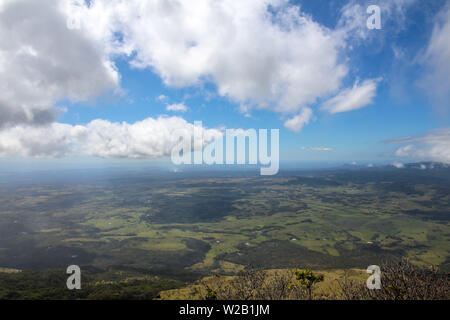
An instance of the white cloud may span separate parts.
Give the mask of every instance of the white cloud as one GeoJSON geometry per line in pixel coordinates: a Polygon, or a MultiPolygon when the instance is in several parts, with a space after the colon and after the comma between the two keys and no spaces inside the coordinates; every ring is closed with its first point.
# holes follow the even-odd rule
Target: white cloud
{"type": "Polygon", "coordinates": [[[446,163],[450,163],[450,129],[441,129],[427,135],[416,137],[412,137],[388,140],[387,143],[404,143],[406,145],[399,148],[395,153],[396,156],[401,157],[409,158],[426,159],[446,163]]]}
{"type": "MultiPolygon", "coordinates": [[[[119,90],[120,76],[113,62],[119,56],[128,56],[133,67],[150,69],[161,77],[167,86],[184,87],[213,81],[219,94],[245,106],[247,116],[252,108],[262,108],[294,116],[283,124],[287,128],[298,133],[312,120],[313,112],[309,105],[337,93],[349,68],[341,59],[346,43],[339,30],[332,30],[321,25],[286,0],[248,0],[244,2],[232,0],[197,0],[194,7],[191,2],[174,0],[101,0],[91,1],[88,6],[85,0],[0,1],[0,156],[62,156],[74,153],[105,157],[158,157],[167,155],[174,142],[170,134],[176,128],[191,128],[182,118],[149,118],[133,124],[95,120],[85,125],[73,126],[55,122],[58,114],[55,106],[61,101],[89,101],[108,91],[119,90]],[[67,28],[69,21],[79,22],[80,29],[67,28]]],[[[357,109],[372,102],[376,89],[376,80],[367,80],[343,91],[326,103],[332,113],[357,109]]],[[[182,104],[167,105],[168,111],[185,111],[187,107],[182,104]]],[[[167,103],[167,97],[161,95],[158,99],[167,103]]],[[[218,130],[206,130],[212,137],[218,130]]]]}
{"type": "Polygon", "coordinates": [[[179,103],[175,104],[171,104],[166,106],[166,110],[169,111],[181,112],[185,112],[189,109],[183,104],[185,103],[179,103]]]}
{"type": "Polygon", "coordinates": [[[310,150],[315,151],[331,151],[334,149],[327,147],[311,147],[310,150]]]}
{"type": "Polygon", "coordinates": [[[431,38],[425,53],[421,59],[427,68],[427,72],[421,82],[421,84],[429,93],[432,99],[436,102],[438,107],[443,109],[450,110],[449,104],[450,96],[450,28],[450,4],[448,4],[446,8],[438,15],[431,38]]]}
{"type": "Polygon", "coordinates": [[[56,119],[58,112],[53,106],[60,100],[85,101],[92,99],[105,91],[117,89],[119,80],[119,76],[114,67],[98,45],[83,33],[75,30],[69,30],[66,25],[66,18],[60,7],[61,1],[45,0],[41,1],[22,0],[3,3],[0,10],[0,127],[12,125],[19,123],[38,124],[49,123],[56,119]]]}
{"type": "MultiPolygon", "coordinates": [[[[79,125],[75,126],[56,123],[40,126],[21,125],[6,129],[0,130],[0,157],[12,156],[33,157],[60,157],[74,154],[110,158],[158,158],[170,155],[172,149],[178,142],[178,137],[175,133],[182,129],[192,133],[195,126],[178,117],[161,117],[156,119],[150,118],[131,124],[125,123],[114,123],[104,120],[95,120],[83,126],[79,125]]],[[[219,130],[202,128],[204,145],[223,135],[219,130]]]]}
{"type": "Polygon", "coordinates": [[[169,100],[168,96],[162,94],[160,95],[155,99],[158,101],[163,102],[167,102],[169,100]]]}
{"type": "Polygon", "coordinates": [[[334,148],[326,147],[303,147],[305,146],[301,147],[302,150],[319,151],[332,151],[333,149],[334,148]]]}
{"type": "Polygon", "coordinates": [[[10,128],[6,128],[0,131],[0,156],[3,157],[17,156],[24,157],[61,157],[70,152],[70,146],[72,142],[72,137],[77,135],[83,128],[78,126],[74,127],[66,124],[53,123],[46,125],[39,126],[25,125],[21,125],[10,128]]]}
{"type": "Polygon", "coordinates": [[[300,132],[305,125],[309,123],[312,118],[313,114],[312,110],[310,108],[306,107],[301,110],[300,114],[297,115],[292,118],[285,121],[284,126],[288,129],[295,132],[300,132]]]}
{"type": "Polygon", "coordinates": [[[345,89],[339,93],[339,94],[323,103],[321,107],[322,109],[327,111],[332,114],[354,110],[360,109],[368,105],[373,103],[373,98],[375,97],[376,93],[378,79],[369,79],[360,84],[357,81],[352,88],[345,89]]]}
{"type": "Polygon", "coordinates": [[[195,85],[209,80],[216,84],[219,94],[239,103],[246,104],[252,107],[263,108],[285,113],[295,113],[306,105],[313,103],[319,98],[333,93],[339,88],[342,79],[347,73],[347,66],[338,60],[343,46],[341,37],[336,37],[334,31],[315,22],[297,7],[289,4],[287,0],[248,0],[244,2],[232,0],[197,0],[194,7],[190,1],[163,1],[153,0],[143,1],[97,0],[88,7],[83,7],[82,24],[89,34],[105,47],[105,51],[111,54],[133,54],[130,63],[137,68],[149,68],[159,75],[167,86],[182,87],[195,85]],[[269,13],[268,6],[272,6],[273,10],[269,13]]]}
{"type": "Polygon", "coordinates": [[[401,169],[405,167],[403,163],[395,161],[392,165],[393,166],[399,169],[401,169]]]}
{"type": "MultiPolygon", "coordinates": [[[[260,108],[295,116],[284,123],[286,127],[297,132],[310,121],[312,111],[307,107],[335,93],[341,88],[343,78],[348,75],[348,65],[344,62],[348,30],[344,23],[334,31],[318,23],[287,0],[250,0],[243,2],[231,0],[199,0],[193,5],[189,1],[171,0],[97,0],[88,2],[83,0],[18,0],[3,2],[0,8],[0,87],[2,93],[0,100],[0,126],[20,124],[48,124],[54,122],[58,113],[54,106],[61,100],[88,101],[109,90],[119,90],[120,76],[113,62],[115,58],[127,56],[132,67],[149,69],[158,74],[166,85],[174,87],[194,86],[206,82],[213,82],[217,88],[218,94],[247,107],[244,115],[249,116],[252,108],[260,108]],[[76,28],[67,27],[72,20],[76,28]]],[[[371,101],[375,92],[361,92],[375,86],[372,80],[366,80],[362,86],[344,90],[333,98],[337,109],[351,110],[362,107],[365,99],[371,101]],[[360,101],[351,101],[351,106],[340,107],[338,99],[355,99],[358,93],[362,94],[360,101]]],[[[167,97],[161,95],[157,100],[167,102],[167,97]]]]}

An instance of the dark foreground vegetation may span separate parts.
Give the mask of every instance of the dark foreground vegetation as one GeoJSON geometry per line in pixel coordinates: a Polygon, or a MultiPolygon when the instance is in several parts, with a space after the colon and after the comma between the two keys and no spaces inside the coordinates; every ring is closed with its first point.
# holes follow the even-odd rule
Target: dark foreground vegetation
{"type": "Polygon", "coordinates": [[[335,280],[335,285],[330,285],[324,290],[317,290],[319,284],[324,281],[324,275],[314,272],[309,269],[303,270],[277,270],[270,272],[261,270],[249,269],[244,271],[239,275],[230,279],[219,277],[215,279],[202,280],[191,291],[192,297],[208,300],[324,300],[445,300],[450,299],[450,273],[440,273],[437,267],[426,269],[414,266],[406,259],[396,263],[384,263],[380,266],[381,272],[381,289],[368,289],[365,280],[359,279],[351,279],[345,274],[343,278],[335,280]]]}
{"type": "Polygon", "coordinates": [[[261,270],[247,268],[236,276],[220,276],[206,277],[186,287],[186,283],[158,277],[141,275],[135,272],[119,270],[110,270],[106,272],[89,271],[84,273],[81,290],[67,290],[66,285],[67,276],[63,272],[55,270],[47,271],[26,271],[14,273],[0,273],[0,300],[43,300],[50,299],[127,300],[180,299],[222,300],[365,300],[450,300],[450,273],[441,273],[437,267],[422,268],[412,265],[407,259],[394,263],[385,263],[381,265],[381,290],[369,290],[366,286],[367,274],[361,273],[357,276],[350,270],[345,271],[342,276],[329,280],[330,271],[325,274],[307,269],[303,270],[295,269],[261,270]],[[171,296],[166,295],[171,292],[171,296]]]}
{"type": "Polygon", "coordinates": [[[145,276],[133,272],[118,270],[112,270],[102,273],[95,271],[88,271],[83,273],[82,278],[82,286],[81,290],[68,290],[66,285],[67,275],[60,270],[50,270],[46,271],[26,271],[14,273],[0,273],[0,300],[57,300],[76,299],[99,300],[150,300],[156,297],[160,291],[179,287],[182,283],[178,281],[151,276],[145,276]]]}
{"type": "Polygon", "coordinates": [[[446,300],[450,299],[450,273],[440,273],[438,267],[433,266],[428,269],[422,269],[410,264],[408,260],[403,260],[396,264],[384,263],[381,267],[382,272],[381,279],[382,287],[378,290],[369,290],[365,285],[346,279],[338,284],[340,289],[335,297],[339,299],[352,300],[370,299],[377,300],[446,300]]]}

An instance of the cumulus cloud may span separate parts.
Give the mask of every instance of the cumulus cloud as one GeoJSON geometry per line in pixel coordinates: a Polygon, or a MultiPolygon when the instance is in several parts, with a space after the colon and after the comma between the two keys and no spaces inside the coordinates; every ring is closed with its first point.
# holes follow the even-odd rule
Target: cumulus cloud
{"type": "Polygon", "coordinates": [[[397,143],[406,144],[396,150],[395,155],[399,157],[426,159],[446,163],[450,163],[450,129],[441,129],[423,136],[394,139],[385,141],[389,143],[397,143]]]}
{"type": "Polygon", "coordinates": [[[427,69],[426,74],[420,83],[429,93],[433,100],[437,103],[438,107],[448,111],[449,110],[450,90],[450,35],[450,4],[448,4],[446,8],[438,15],[431,38],[424,55],[421,59],[427,69]]]}
{"type": "MultiPolygon", "coordinates": [[[[184,131],[193,135],[194,125],[179,117],[161,117],[156,119],[150,118],[131,124],[125,122],[119,123],[110,122],[105,120],[95,120],[85,125],[73,125],[54,123],[41,126],[20,125],[0,131],[0,157],[14,156],[33,157],[58,157],[67,156],[72,154],[94,156],[108,158],[158,158],[170,155],[172,148],[178,143],[179,139],[177,132],[184,131]]],[[[201,132],[203,136],[203,146],[223,135],[219,130],[202,128],[201,132]]]]}
{"type": "MultiPolygon", "coordinates": [[[[0,88],[2,92],[0,99],[0,126],[20,124],[46,124],[54,122],[59,112],[54,107],[60,100],[83,101],[91,99],[108,90],[119,90],[120,76],[114,65],[115,58],[126,56],[133,67],[150,70],[159,75],[165,84],[172,87],[194,86],[206,82],[213,82],[220,95],[245,106],[247,117],[253,108],[267,109],[294,116],[284,124],[290,129],[298,132],[310,121],[304,111],[319,100],[336,94],[348,72],[348,66],[343,58],[351,28],[348,23],[342,22],[337,29],[330,29],[316,22],[298,6],[293,5],[287,0],[249,0],[244,3],[232,0],[199,0],[193,5],[189,1],[142,0],[45,0],[37,2],[32,0],[3,1],[0,10],[0,88]]],[[[345,90],[333,99],[351,98],[365,86],[345,90]]],[[[350,12],[349,5],[343,12],[343,21],[349,21],[350,12]]],[[[360,108],[358,101],[350,109],[360,108]]],[[[163,95],[160,101],[168,102],[163,95]]],[[[368,87],[372,80],[365,83],[368,87]]]]}
{"type": "Polygon", "coordinates": [[[3,157],[17,156],[24,157],[61,157],[69,153],[72,141],[72,137],[76,135],[79,129],[83,129],[82,127],[56,123],[39,126],[25,125],[21,125],[6,129],[0,130],[0,156],[3,157]]]}
{"type": "Polygon", "coordinates": [[[0,8],[0,127],[22,123],[27,124],[41,124],[53,122],[59,113],[53,106],[60,100],[85,101],[94,98],[103,92],[118,88],[119,76],[112,64],[98,45],[83,33],[67,29],[67,18],[61,8],[62,1],[45,0],[41,1],[18,0],[4,2],[0,8]]]}
{"type": "MultiPolygon", "coordinates": [[[[189,1],[146,0],[94,0],[19,0],[0,2],[0,155],[43,156],[62,156],[76,152],[83,154],[106,157],[157,157],[168,154],[174,142],[170,136],[173,128],[180,127],[188,129],[190,125],[180,118],[151,118],[132,124],[95,120],[85,125],[74,126],[55,122],[59,112],[56,106],[62,101],[89,101],[110,90],[120,91],[120,76],[114,64],[116,58],[126,56],[133,67],[153,70],[167,86],[177,87],[193,86],[212,81],[220,95],[245,106],[246,116],[254,108],[266,109],[292,116],[283,124],[290,130],[298,132],[314,117],[311,105],[322,99],[336,95],[325,103],[325,108],[332,113],[357,109],[371,103],[376,91],[376,80],[367,80],[337,94],[349,70],[342,53],[346,48],[346,36],[342,36],[342,29],[332,30],[318,23],[287,0],[249,0],[244,3],[233,0],[197,0],[194,7],[189,1]]],[[[183,103],[166,106],[169,111],[187,111],[183,103]]],[[[167,97],[161,95],[158,100],[167,103],[167,97]]],[[[211,134],[217,131],[204,131],[211,134]]]]}
{"type": "Polygon", "coordinates": [[[339,61],[342,39],[331,30],[321,25],[286,0],[249,0],[244,3],[232,0],[217,1],[211,0],[199,0],[193,5],[188,1],[95,0],[88,6],[82,4],[81,25],[89,30],[95,29],[90,36],[105,44],[105,50],[111,54],[125,54],[131,57],[130,63],[136,68],[149,68],[159,75],[167,86],[180,87],[196,85],[205,81],[213,81],[217,87],[219,94],[239,103],[253,107],[270,109],[278,112],[295,113],[308,104],[314,103],[318,98],[331,94],[339,88],[342,79],[347,73],[347,66],[339,61]]]}
{"type": "Polygon", "coordinates": [[[285,121],[284,126],[288,129],[295,132],[300,132],[305,125],[309,123],[313,116],[313,113],[311,109],[307,107],[306,107],[301,110],[300,114],[297,115],[292,118],[285,121]]]}
{"type": "Polygon", "coordinates": [[[179,103],[175,104],[171,104],[166,106],[166,110],[169,111],[182,112],[186,112],[188,110],[187,106],[183,103],[179,103]]]}
{"type": "Polygon", "coordinates": [[[332,114],[350,111],[360,109],[364,107],[373,103],[373,99],[376,95],[378,79],[368,79],[361,84],[357,81],[352,88],[349,88],[342,91],[339,94],[323,103],[321,107],[322,109],[327,111],[332,114]]]}

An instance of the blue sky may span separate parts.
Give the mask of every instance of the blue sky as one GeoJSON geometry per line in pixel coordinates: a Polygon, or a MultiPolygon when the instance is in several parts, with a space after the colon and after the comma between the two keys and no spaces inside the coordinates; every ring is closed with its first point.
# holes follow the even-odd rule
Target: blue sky
{"type": "MultiPolygon", "coordinates": [[[[102,1],[94,1],[88,5],[80,2],[74,7],[61,5],[54,8],[55,26],[79,9],[82,27],[63,31],[75,33],[70,50],[81,50],[76,55],[54,52],[46,55],[46,50],[29,38],[24,28],[29,1],[12,1],[4,6],[0,21],[16,31],[17,45],[8,45],[6,35],[0,33],[5,49],[0,48],[0,62],[24,47],[30,48],[30,57],[39,57],[44,67],[38,67],[32,62],[27,70],[18,63],[15,70],[0,71],[0,84],[10,90],[8,105],[0,100],[0,111],[10,112],[19,105],[30,114],[45,104],[44,112],[64,109],[58,116],[36,124],[38,117],[6,117],[0,132],[0,154],[2,158],[45,159],[78,158],[80,150],[92,150],[86,156],[124,159],[137,157],[97,150],[90,139],[87,147],[73,137],[76,125],[80,130],[100,132],[91,122],[98,119],[111,123],[132,125],[145,119],[176,117],[188,123],[201,120],[207,129],[232,128],[280,128],[280,157],[282,161],[343,161],[376,162],[432,160],[449,162],[449,129],[448,79],[450,75],[450,36],[446,41],[444,33],[450,25],[449,4],[445,1],[318,1],[268,1],[274,16],[272,25],[256,14],[261,8],[252,1],[232,9],[241,14],[250,31],[235,30],[222,42],[223,49],[213,41],[223,40],[215,32],[228,32],[234,25],[225,17],[219,29],[209,32],[195,29],[203,27],[203,21],[185,22],[193,25],[190,38],[176,35],[186,29],[175,28],[164,33],[166,27],[148,23],[158,12],[141,13],[145,21],[137,22],[136,9],[130,1],[129,16],[119,23],[114,18],[117,8],[102,1]],[[365,24],[369,15],[364,11],[372,3],[381,7],[382,30],[368,30],[365,24]],[[57,138],[36,148],[38,142],[8,141],[19,132],[27,132],[31,135],[57,138]],[[26,78],[29,68],[37,68],[31,76],[35,81],[25,84],[17,80],[19,90],[14,88],[7,75],[13,71],[26,78]],[[38,106],[28,105],[22,95],[27,86],[39,86],[29,89],[52,94],[35,93],[36,99],[43,102],[38,106]],[[68,66],[62,82],[48,76],[66,68],[54,68],[56,58],[66,62],[68,66]],[[190,46],[199,48],[192,61],[187,61],[187,49],[177,42],[192,38],[190,46]],[[274,32],[275,28],[285,42],[264,36],[264,32],[274,32]],[[305,43],[305,51],[299,50],[298,55],[305,55],[304,59],[292,56],[287,50],[296,50],[305,43]],[[168,105],[182,104],[187,108],[183,111],[168,111],[168,105]],[[324,36],[333,40],[320,42],[301,38],[324,36]],[[6,12],[19,15],[19,21],[11,22],[6,19],[6,12]],[[89,87],[72,88],[75,79],[86,82],[89,87]],[[95,21],[105,17],[106,22],[94,31],[95,21]],[[41,126],[53,126],[50,131],[34,133],[41,126]],[[278,88],[274,94],[264,96],[266,88],[278,88]],[[143,26],[155,29],[156,35],[149,31],[139,31],[143,26]],[[279,52],[283,64],[272,63],[279,52]],[[235,45],[232,37],[240,38],[242,32],[244,40],[235,45]],[[266,54],[268,62],[259,63],[258,57],[266,54]],[[306,108],[311,111],[311,116],[301,116],[306,108]],[[68,151],[72,145],[79,144],[76,152],[68,151]],[[86,46],[92,46],[92,52],[82,53],[86,46]],[[335,112],[337,107],[344,108],[346,112],[335,112]],[[93,63],[98,56],[103,65],[93,63]],[[311,51],[317,49],[317,60],[311,51]],[[71,126],[55,129],[60,124],[71,126]],[[323,59],[333,61],[324,65],[323,59]],[[110,66],[104,70],[105,60],[110,66]],[[294,87],[288,91],[283,86],[294,87]]],[[[57,48],[64,45],[59,36],[38,28],[37,35],[57,48]]],[[[139,157],[154,161],[168,156],[162,152],[145,154],[139,151],[139,157]]],[[[220,11],[217,16],[197,15],[193,19],[223,17],[220,11]]],[[[183,8],[176,15],[188,14],[196,8],[183,8]]],[[[211,3],[205,0],[201,6],[210,9],[211,3]]],[[[42,7],[53,6],[49,1],[43,1],[42,7]]],[[[39,24],[40,11],[33,12],[39,24]]],[[[172,25],[184,24],[173,18],[172,25]]]]}

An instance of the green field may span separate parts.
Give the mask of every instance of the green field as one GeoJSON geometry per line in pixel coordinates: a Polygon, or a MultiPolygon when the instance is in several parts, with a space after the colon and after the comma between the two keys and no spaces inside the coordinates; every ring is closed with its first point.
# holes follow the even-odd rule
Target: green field
{"type": "Polygon", "coordinates": [[[422,265],[439,264],[442,270],[450,270],[450,206],[450,169],[445,167],[428,170],[420,170],[413,167],[401,170],[384,167],[372,168],[283,172],[274,177],[264,177],[251,173],[233,172],[191,173],[163,173],[145,172],[121,174],[95,175],[71,173],[61,178],[47,178],[44,183],[25,179],[0,183],[0,267],[24,270],[64,270],[68,265],[77,264],[84,268],[94,268],[100,274],[116,268],[183,281],[191,281],[210,274],[218,273],[231,275],[250,265],[266,269],[308,267],[320,270],[353,268],[364,269],[369,265],[408,256],[414,263],[422,265]]]}

